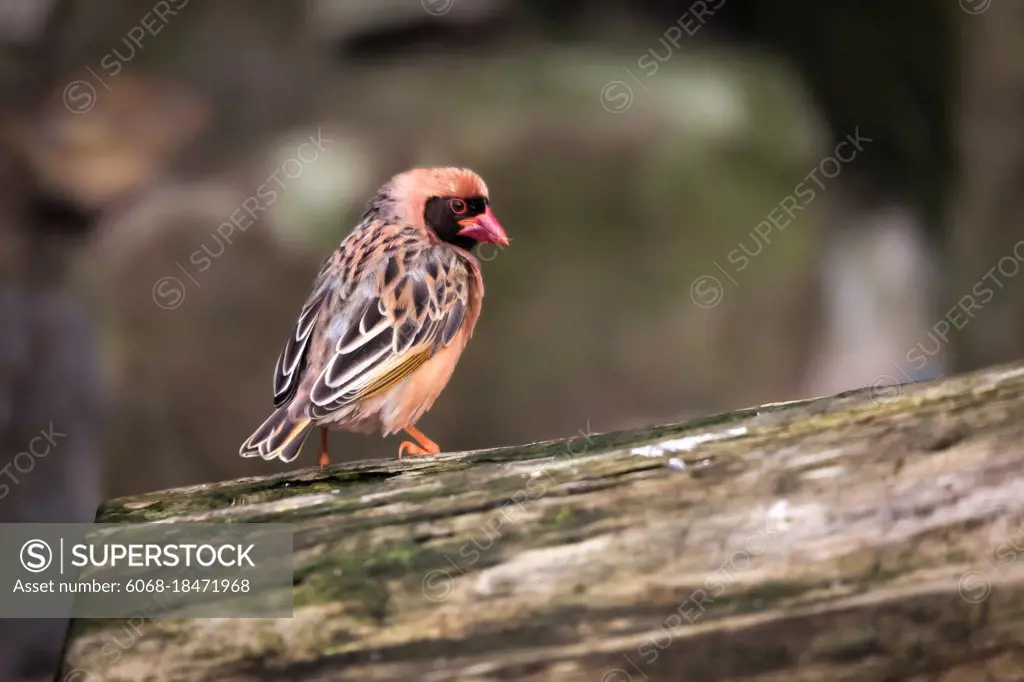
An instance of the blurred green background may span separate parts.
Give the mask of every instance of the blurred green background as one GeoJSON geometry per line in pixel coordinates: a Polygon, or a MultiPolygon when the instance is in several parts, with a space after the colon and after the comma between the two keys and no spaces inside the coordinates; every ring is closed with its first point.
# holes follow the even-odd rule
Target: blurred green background
{"type": "MultiPolygon", "coordinates": [[[[106,494],[113,495],[268,472],[285,466],[239,460],[236,447],[269,410],[271,369],[320,261],[353,226],[365,200],[392,174],[416,165],[458,164],[483,174],[514,246],[482,254],[487,285],[485,314],[448,390],[420,426],[450,451],[561,436],[585,427],[602,431],[870,383],[897,370],[827,356],[830,302],[818,279],[829,232],[855,231],[880,206],[902,206],[921,215],[910,227],[925,235],[946,234],[927,211],[935,196],[877,177],[880,167],[924,168],[944,150],[913,150],[917,112],[899,109],[904,91],[937,100],[955,91],[955,75],[944,72],[958,22],[989,20],[954,6],[921,17],[877,3],[826,13],[805,2],[769,14],[759,3],[615,4],[409,1],[266,4],[177,0],[160,3],[68,4],[49,101],[20,122],[19,136],[43,177],[58,177],[64,194],[79,193],[102,210],[70,264],[70,285],[87,297],[98,321],[110,422],[104,436],[106,494]],[[759,237],[754,230],[846,134],[872,139],[784,228],[759,237]],[[269,182],[278,191],[250,228],[216,231],[269,182]],[[857,54],[804,53],[777,37],[793,31],[819,32],[818,43],[857,46],[857,54]],[[714,306],[695,304],[695,279],[711,275],[722,289],[714,306]],[[851,81],[821,88],[807,64],[817,60],[851,81]],[[299,145],[320,134],[323,148],[297,162],[299,145]],[[893,195],[862,197],[863,176],[893,195]],[[900,34],[923,41],[915,58],[906,57],[900,34]],[[742,272],[727,257],[739,248],[752,257],[742,272]],[[877,61],[889,64],[887,73],[870,72],[877,61]]],[[[900,362],[931,319],[930,309],[895,283],[896,305],[844,310],[840,316],[879,331],[859,353],[900,362]]],[[[397,444],[338,433],[331,446],[340,460],[393,456],[397,444]]],[[[914,279],[915,266],[893,258],[900,275],[859,270],[853,280],[914,279]]]]}

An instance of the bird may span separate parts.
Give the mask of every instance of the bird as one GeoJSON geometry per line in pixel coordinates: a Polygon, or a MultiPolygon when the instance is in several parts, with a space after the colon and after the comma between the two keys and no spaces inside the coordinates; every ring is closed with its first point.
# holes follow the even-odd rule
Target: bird
{"type": "Polygon", "coordinates": [[[368,202],[356,227],[324,261],[275,366],[273,385],[274,412],[240,445],[240,456],[293,462],[313,429],[320,428],[319,467],[329,467],[328,430],[387,436],[404,431],[414,440],[401,442],[397,457],[440,454],[440,447],[414,426],[444,390],[480,316],[484,289],[480,265],[472,250],[483,242],[505,247],[511,242],[492,210],[487,185],[478,174],[465,167],[416,168],[397,174],[382,185],[368,202]]]}

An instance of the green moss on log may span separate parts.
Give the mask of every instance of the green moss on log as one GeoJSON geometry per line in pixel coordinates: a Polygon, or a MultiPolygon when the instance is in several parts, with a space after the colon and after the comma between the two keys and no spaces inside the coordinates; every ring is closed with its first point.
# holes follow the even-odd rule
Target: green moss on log
{"type": "Polygon", "coordinates": [[[924,384],[742,410],[692,422],[429,458],[372,461],[113,499],[98,513],[101,522],[290,522],[295,524],[294,618],[278,620],[183,620],[146,622],[131,647],[109,649],[123,622],[76,622],[67,652],[66,670],[99,665],[110,680],[349,680],[430,679],[600,680],[618,668],[639,679],[723,679],[786,680],[919,679],[994,666],[1024,650],[1024,569],[997,559],[996,548],[1017,531],[1024,510],[1024,367],[1010,366],[924,384]],[[640,458],[631,448],[695,434],[710,438],[687,452],[640,458]],[[964,585],[973,572],[984,571],[991,595],[976,600],[977,585],[964,585]],[[668,466],[670,456],[682,459],[686,467],[668,466]]]}

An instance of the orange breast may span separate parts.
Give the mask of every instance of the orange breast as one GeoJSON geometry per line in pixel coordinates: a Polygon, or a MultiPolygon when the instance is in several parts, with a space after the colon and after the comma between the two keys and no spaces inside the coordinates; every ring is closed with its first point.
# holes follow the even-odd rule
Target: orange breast
{"type": "Polygon", "coordinates": [[[416,423],[423,414],[430,409],[437,398],[446,386],[463,351],[471,336],[481,310],[483,293],[482,279],[477,262],[470,255],[469,260],[472,279],[470,285],[467,312],[462,325],[449,345],[437,353],[401,383],[389,392],[380,415],[383,435],[390,435],[416,423]]]}

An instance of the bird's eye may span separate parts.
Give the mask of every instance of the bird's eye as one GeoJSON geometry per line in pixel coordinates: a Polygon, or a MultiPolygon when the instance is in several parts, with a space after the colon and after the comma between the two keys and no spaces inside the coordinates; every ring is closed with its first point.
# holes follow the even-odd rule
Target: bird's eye
{"type": "Polygon", "coordinates": [[[456,215],[462,215],[466,213],[467,209],[467,205],[465,201],[461,199],[457,198],[450,199],[450,207],[452,211],[456,215]]]}

